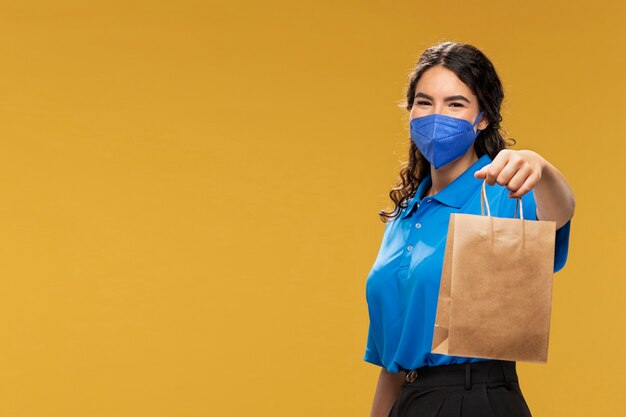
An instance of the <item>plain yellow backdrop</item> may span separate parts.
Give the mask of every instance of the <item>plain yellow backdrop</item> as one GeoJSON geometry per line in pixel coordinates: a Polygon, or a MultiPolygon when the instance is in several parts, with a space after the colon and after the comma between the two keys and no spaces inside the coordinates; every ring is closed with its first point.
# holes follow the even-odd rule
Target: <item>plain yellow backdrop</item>
{"type": "Polygon", "coordinates": [[[567,264],[555,277],[548,364],[518,363],[521,387],[535,416],[617,415],[624,410],[626,305],[624,182],[626,122],[625,7],[623,1],[468,1],[464,2],[374,1],[64,1],[4,1],[0,7],[0,342],[0,415],[9,417],[244,416],[368,416],[379,368],[363,361],[368,321],[364,282],[377,253],[384,226],[376,212],[391,205],[388,195],[409,149],[408,114],[397,106],[404,96],[408,73],[424,48],[444,40],[472,43],[493,61],[505,87],[504,126],[520,149],[534,149],[562,171],[574,190],[577,202],[567,264]]]}

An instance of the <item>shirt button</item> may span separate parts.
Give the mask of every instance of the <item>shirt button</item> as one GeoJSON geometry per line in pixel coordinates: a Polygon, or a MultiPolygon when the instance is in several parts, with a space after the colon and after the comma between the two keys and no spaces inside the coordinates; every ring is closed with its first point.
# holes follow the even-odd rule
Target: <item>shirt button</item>
{"type": "Polygon", "coordinates": [[[415,226],[415,227],[419,229],[420,227],[421,229],[421,224],[420,223],[416,223],[415,226]]]}
{"type": "Polygon", "coordinates": [[[413,246],[409,245],[407,248],[408,251],[411,251],[413,248],[413,246]]]}
{"type": "Polygon", "coordinates": [[[432,199],[428,199],[425,201],[430,202],[432,201],[432,199]]]}

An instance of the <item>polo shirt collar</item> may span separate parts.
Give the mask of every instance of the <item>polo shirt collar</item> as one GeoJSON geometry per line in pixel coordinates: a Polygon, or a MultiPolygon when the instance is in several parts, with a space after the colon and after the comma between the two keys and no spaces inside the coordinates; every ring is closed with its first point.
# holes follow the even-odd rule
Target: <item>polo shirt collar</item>
{"type": "MultiPolygon", "coordinates": [[[[492,161],[491,157],[486,153],[470,165],[466,170],[443,189],[434,195],[429,197],[435,199],[441,203],[458,209],[462,207],[469,199],[480,185],[482,181],[474,177],[474,173],[492,161]]],[[[400,217],[404,218],[412,211],[415,204],[422,200],[422,196],[432,184],[431,174],[428,174],[420,183],[413,197],[409,200],[407,205],[400,217]]]]}

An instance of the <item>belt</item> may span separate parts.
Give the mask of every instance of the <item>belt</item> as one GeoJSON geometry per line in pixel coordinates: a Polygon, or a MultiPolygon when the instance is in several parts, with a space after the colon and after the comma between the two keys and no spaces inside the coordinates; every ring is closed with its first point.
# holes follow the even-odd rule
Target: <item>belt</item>
{"type": "MultiPolygon", "coordinates": [[[[459,391],[464,385],[466,391],[470,391],[473,384],[485,383],[486,386],[493,386],[502,385],[505,381],[507,387],[511,389],[511,383],[517,381],[516,362],[492,359],[459,364],[422,367],[407,371],[406,380],[403,384],[400,394],[389,413],[389,417],[399,417],[406,416],[406,411],[410,409],[410,405],[413,401],[417,401],[427,393],[439,386],[444,390],[450,390],[449,395],[455,394],[455,398],[459,399],[459,391]]],[[[460,394],[460,401],[463,401],[464,396],[460,394]]]]}
{"type": "Polygon", "coordinates": [[[430,367],[426,366],[407,371],[405,384],[429,386],[440,385],[464,385],[468,391],[471,387],[471,383],[477,383],[500,382],[505,381],[507,386],[510,388],[512,382],[518,382],[516,370],[516,361],[494,360],[496,359],[476,362],[469,362],[462,364],[443,365],[430,367]]]}

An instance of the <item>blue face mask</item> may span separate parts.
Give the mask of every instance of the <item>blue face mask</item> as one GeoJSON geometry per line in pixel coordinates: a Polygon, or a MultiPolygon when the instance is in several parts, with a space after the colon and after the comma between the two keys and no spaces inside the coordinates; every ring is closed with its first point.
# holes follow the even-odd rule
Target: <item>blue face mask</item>
{"type": "Polygon", "coordinates": [[[432,114],[425,116],[415,118],[410,121],[410,136],[424,157],[437,169],[461,157],[467,152],[474,142],[480,130],[475,132],[474,128],[484,112],[480,112],[473,125],[468,120],[437,114],[432,114]]]}

